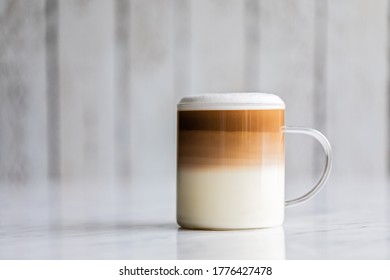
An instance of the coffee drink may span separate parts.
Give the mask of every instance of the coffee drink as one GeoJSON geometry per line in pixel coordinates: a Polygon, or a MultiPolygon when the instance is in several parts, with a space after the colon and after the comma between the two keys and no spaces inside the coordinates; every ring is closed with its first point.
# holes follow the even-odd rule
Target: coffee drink
{"type": "Polygon", "coordinates": [[[189,228],[210,228],[219,229],[265,227],[274,226],[283,222],[284,186],[284,103],[277,96],[266,94],[229,94],[225,96],[221,94],[213,94],[184,99],[179,106],[178,117],[178,133],[177,184],[178,222],[181,226],[189,228]]]}
{"type": "Polygon", "coordinates": [[[206,94],[183,98],[178,105],[177,182],[177,222],[181,227],[196,229],[215,229],[219,230],[234,229],[261,228],[282,225],[284,218],[284,207],[301,204],[314,196],[322,187],[328,178],[331,167],[331,147],[324,135],[314,129],[295,127],[285,127],[284,122],[285,103],[276,95],[261,93],[228,93],[226,94],[206,94]],[[297,133],[309,135],[319,141],[326,155],[324,172],[316,185],[307,194],[292,200],[284,201],[284,133],[297,133]]]}

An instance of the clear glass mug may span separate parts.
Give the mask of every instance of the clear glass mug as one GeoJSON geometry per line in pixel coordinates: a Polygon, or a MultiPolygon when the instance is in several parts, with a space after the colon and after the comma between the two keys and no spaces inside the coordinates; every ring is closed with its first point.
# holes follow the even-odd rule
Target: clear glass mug
{"type": "Polygon", "coordinates": [[[285,104],[277,95],[263,93],[220,93],[198,95],[183,98],[178,105],[177,162],[177,222],[182,228],[227,230],[271,227],[281,225],[284,220],[284,208],[305,202],[319,192],[324,185],[330,173],[332,160],[331,147],[325,136],[315,129],[284,126],[285,104]],[[325,152],[325,168],[317,184],[307,194],[289,201],[284,201],[284,175],[285,171],[284,150],[284,133],[296,133],[310,135],[320,142],[325,152]]]}

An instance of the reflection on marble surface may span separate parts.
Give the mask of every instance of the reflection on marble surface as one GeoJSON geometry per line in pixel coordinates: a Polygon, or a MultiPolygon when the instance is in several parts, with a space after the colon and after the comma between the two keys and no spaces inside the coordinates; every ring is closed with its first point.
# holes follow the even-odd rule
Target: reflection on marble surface
{"type": "Polygon", "coordinates": [[[54,186],[12,189],[2,188],[0,194],[0,259],[285,259],[390,259],[390,194],[388,182],[331,182],[327,189],[314,199],[299,207],[286,209],[286,220],[283,227],[254,230],[230,231],[196,231],[179,229],[175,222],[175,201],[174,186],[133,188],[109,188],[102,186],[54,186]]]}
{"type": "Polygon", "coordinates": [[[176,236],[177,240],[177,258],[180,259],[285,259],[285,239],[283,227],[270,228],[253,230],[219,231],[198,231],[179,229],[176,236]]]}

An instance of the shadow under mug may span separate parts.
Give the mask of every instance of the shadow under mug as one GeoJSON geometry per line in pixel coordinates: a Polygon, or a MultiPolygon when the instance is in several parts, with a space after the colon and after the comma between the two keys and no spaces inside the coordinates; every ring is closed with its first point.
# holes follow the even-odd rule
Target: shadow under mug
{"type": "Polygon", "coordinates": [[[284,125],[285,104],[277,95],[263,93],[220,93],[198,95],[183,98],[178,105],[177,180],[177,222],[182,228],[225,230],[273,227],[281,225],[284,220],[284,208],[305,202],[319,192],[324,185],[330,173],[332,160],[331,147],[325,136],[318,131],[310,128],[290,127],[284,125]],[[325,166],[321,177],[315,186],[307,193],[290,201],[284,201],[284,180],[285,168],[284,137],[285,133],[294,133],[310,135],[320,142],[325,152],[325,166]]]}

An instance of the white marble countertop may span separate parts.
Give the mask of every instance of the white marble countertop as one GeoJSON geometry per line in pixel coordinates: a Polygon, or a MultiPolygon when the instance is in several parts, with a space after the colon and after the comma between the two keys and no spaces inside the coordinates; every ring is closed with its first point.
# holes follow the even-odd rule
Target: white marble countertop
{"type": "Polygon", "coordinates": [[[175,186],[162,185],[140,188],[75,185],[22,187],[16,188],[2,188],[0,196],[0,259],[390,259],[390,182],[335,182],[334,179],[320,195],[302,206],[286,209],[286,220],[283,227],[254,230],[226,231],[196,231],[180,229],[175,222],[175,186]]]}

